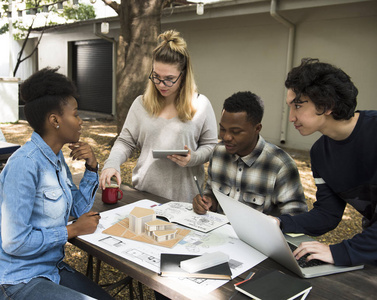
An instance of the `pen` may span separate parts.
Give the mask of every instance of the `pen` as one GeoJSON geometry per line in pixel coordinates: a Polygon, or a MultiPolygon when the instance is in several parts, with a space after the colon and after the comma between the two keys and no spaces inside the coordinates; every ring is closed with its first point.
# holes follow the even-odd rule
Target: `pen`
{"type": "Polygon", "coordinates": [[[198,189],[200,195],[203,199],[203,194],[200,187],[197,179],[195,175],[194,178],[194,179],[198,189]]]}
{"type": "MultiPolygon", "coordinates": [[[[90,216],[100,216],[100,213],[96,213],[92,215],[90,216]]],[[[76,219],[74,219],[73,218],[72,223],[75,223],[77,221],[77,217],[76,219]]]]}
{"type": "Polygon", "coordinates": [[[242,281],[234,284],[234,286],[237,286],[245,282],[250,280],[254,275],[256,273],[251,272],[245,279],[245,280],[242,281]]]}

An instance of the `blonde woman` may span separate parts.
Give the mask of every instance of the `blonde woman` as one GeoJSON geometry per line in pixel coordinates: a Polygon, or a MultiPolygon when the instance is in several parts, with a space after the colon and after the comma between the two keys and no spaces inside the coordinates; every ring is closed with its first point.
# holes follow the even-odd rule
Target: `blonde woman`
{"type": "Polygon", "coordinates": [[[198,192],[193,177],[197,177],[200,184],[204,182],[204,171],[203,164],[208,161],[213,149],[217,142],[217,126],[214,112],[210,102],[204,95],[198,94],[186,43],[179,33],[170,29],[159,36],[159,43],[153,52],[153,62],[148,84],[144,95],[137,97],[131,107],[122,130],[104,166],[100,179],[100,187],[104,189],[114,175],[119,185],[121,181],[120,165],[128,159],[135,148],[140,148],[141,152],[132,176],[132,183],[136,189],[149,192],[175,201],[190,202],[198,192]],[[188,156],[172,155],[159,159],[153,158],[152,150],[167,150],[169,149],[189,149],[188,156]]]}

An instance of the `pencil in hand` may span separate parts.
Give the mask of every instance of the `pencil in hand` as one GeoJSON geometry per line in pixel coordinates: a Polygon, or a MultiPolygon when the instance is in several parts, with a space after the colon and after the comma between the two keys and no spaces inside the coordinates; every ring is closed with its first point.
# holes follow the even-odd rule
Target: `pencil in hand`
{"type": "Polygon", "coordinates": [[[200,195],[203,199],[203,194],[198,182],[197,178],[196,177],[195,175],[194,178],[194,179],[198,189],[200,195]]]}

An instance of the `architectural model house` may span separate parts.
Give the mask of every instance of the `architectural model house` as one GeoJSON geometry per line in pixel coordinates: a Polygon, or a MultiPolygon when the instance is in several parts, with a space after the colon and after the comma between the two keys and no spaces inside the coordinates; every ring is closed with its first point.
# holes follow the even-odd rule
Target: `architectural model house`
{"type": "Polygon", "coordinates": [[[157,219],[155,220],[145,223],[145,231],[146,231],[148,236],[153,236],[153,232],[156,231],[157,231],[176,230],[176,225],[172,223],[157,219]]]}
{"type": "Polygon", "coordinates": [[[161,242],[170,240],[175,238],[176,236],[177,230],[155,230],[157,231],[153,231],[153,239],[158,242],[161,242]]]}
{"type": "Polygon", "coordinates": [[[150,237],[156,241],[159,242],[167,241],[176,238],[177,230],[175,224],[161,220],[156,219],[156,214],[154,210],[144,208],[136,207],[129,213],[129,229],[138,235],[145,233],[150,237]]]}
{"type": "Polygon", "coordinates": [[[152,221],[156,219],[156,215],[154,210],[153,209],[149,209],[137,207],[136,207],[130,212],[129,217],[129,229],[133,231],[135,234],[140,235],[140,234],[145,232],[145,223],[152,221]]]}

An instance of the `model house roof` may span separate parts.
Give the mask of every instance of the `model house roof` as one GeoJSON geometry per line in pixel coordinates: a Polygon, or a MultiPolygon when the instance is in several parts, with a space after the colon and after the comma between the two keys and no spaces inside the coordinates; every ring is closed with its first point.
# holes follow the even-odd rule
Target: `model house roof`
{"type": "Polygon", "coordinates": [[[173,225],[172,223],[158,219],[155,219],[155,220],[147,222],[146,224],[150,226],[159,225],[173,225]]]}
{"type": "Polygon", "coordinates": [[[147,216],[156,214],[154,213],[156,212],[152,209],[148,209],[139,207],[135,207],[130,213],[130,215],[134,216],[138,218],[141,218],[147,216]]]}

